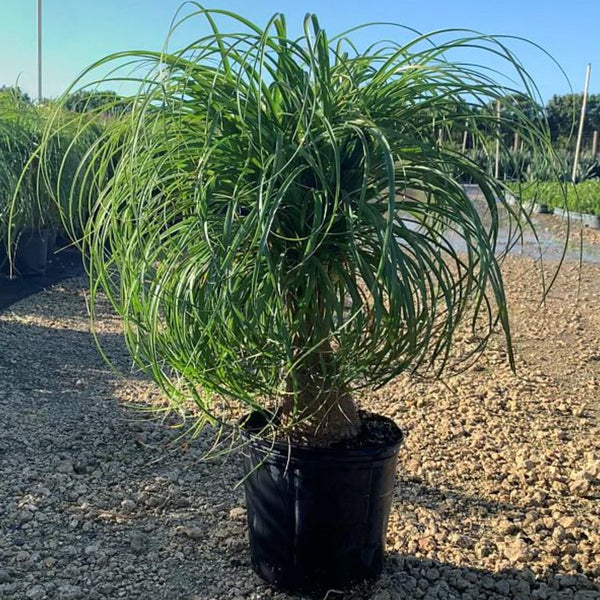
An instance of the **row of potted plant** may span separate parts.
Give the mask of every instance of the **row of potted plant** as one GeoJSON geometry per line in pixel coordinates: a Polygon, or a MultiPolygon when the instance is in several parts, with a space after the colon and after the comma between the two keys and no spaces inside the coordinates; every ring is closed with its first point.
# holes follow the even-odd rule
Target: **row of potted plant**
{"type": "Polygon", "coordinates": [[[524,184],[509,184],[510,193],[524,206],[535,209],[539,212],[552,212],[562,215],[568,215],[573,218],[580,218],[588,225],[600,228],[600,179],[590,179],[577,183],[571,183],[556,181],[541,181],[524,184]]]}
{"type": "Polygon", "coordinates": [[[57,236],[65,243],[82,233],[87,214],[77,199],[92,182],[83,175],[88,164],[84,158],[98,136],[99,128],[85,127],[85,135],[78,135],[79,128],[72,115],[62,109],[49,105],[35,106],[12,91],[0,92],[0,261],[3,271],[15,275],[37,275],[45,272],[48,255],[53,251],[57,236]],[[45,135],[49,136],[43,162],[37,154],[45,135]]]}

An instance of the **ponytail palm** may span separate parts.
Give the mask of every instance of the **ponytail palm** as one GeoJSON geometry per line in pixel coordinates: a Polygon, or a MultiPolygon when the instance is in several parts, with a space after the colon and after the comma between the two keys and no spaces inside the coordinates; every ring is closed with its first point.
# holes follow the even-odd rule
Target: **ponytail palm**
{"type": "Polygon", "coordinates": [[[9,244],[11,226],[14,221],[18,227],[22,228],[29,224],[32,227],[39,226],[38,222],[34,223],[32,218],[33,206],[33,196],[29,179],[21,185],[19,197],[13,202],[13,196],[18,185],[20,176],[36,145],[39,119],[35,108],[13,92],[1,92],[0,97],[0,238],[5,246],[9,244]]]}
{"type": "MultiPolygon", "coordinates": [[[[144,75],[130,111],[97,147],[94,172],[111,175],[90,211],[93,216],[85,241],[94,293],[102,288],[124,320],[128,344],[138,364],[162,385],[175,405],[192,398],[202,419],[214,419],[223,400],[276,412],[293,437],[324,446],[356,434],[360,423],[352,392],[363,386],[380,386],[405,370],[441,374],[458,327],[465,317],[478,326],[482,349],[494,328],[499,324],[510,346],[510,329],[497,250],[499,205],[504,204],[502,184],[444,140],[467,127],[476,143],[493,134],[499,123],[487,107],[497,99],[520,98],[501,129],[518,131],[524,144],[538,154],[548,150],[546,132],[531,115],[531,85],[518,62],[499,40],[469,32],[440,32],[405,42],[387,41],[359,51],[351,42],[351,33],[329,40],[314,16],[307,16],[300,39],[288,37],[284,16],[276,15],[264,29],[225,11],[199,10],[211,32],[177,53],[127,52],[101,61],[138,61],[144,75]],[[452,58],[465,50],[503,59],[519,81],[519,92],[492,79],[493,71],[452,58]],[[485,221],[462,187],[463,177],[480,185],[489,220],[485,221]],[[227,18],[235,33],[223,33],[216,25],[227,18]]],[[[403,37],[407,30],[396,28],[393,35],[403,37]]]]}
{"type": "Polygon", "coordinates": [[[61,211],[69,222],[69,228],[80,234],[88,205],[87,196],[91,190],[82,187],[83,183],[89,183],[92,179],[86,171],[91,166],[86,157],[95,140],[99,137],[98,127],[93,121],[80,128],[70,114],[57,107],[32,105],[14,93],[0,93],[0,242],[6,246],[14,246],[23,231],[39,230],[60,224],[61,211]],[[43,146],[43,164],[40,160],[40,143],[45,138],[43,146]],[[63,211],[52,200],[64,201],[63,211]],[[75,202],[75,198],[79,198],[81,203],[75,202]]]}

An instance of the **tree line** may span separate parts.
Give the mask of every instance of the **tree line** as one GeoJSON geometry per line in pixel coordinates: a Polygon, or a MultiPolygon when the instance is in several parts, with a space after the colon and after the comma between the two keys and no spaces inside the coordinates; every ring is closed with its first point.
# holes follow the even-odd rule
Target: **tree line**
{"type": "MultiPolygon", "coordinates": [[[[539,106],[522,106],[522,110],[546,117],[553,142],[560,147],[567,147],[577,131],[579,116],[582,104],[583,94],[553,95],[545,107],[539,106]]],[[[82,90],[74,93],[66,100],[65,107],[70,110],[77,112],[84,112],[112,105],[120,111],[124,110],[123,98],[113,91],[107,90],[82,90]]],[[[600,131],[600,94],[590,94],[588,98],[583,133],[584,140],[591,139],[594,131],[600,131]]],[[[0,86],[0,93],[10,93],[15,94],[25,102],[32,103],[31,97],[17,86],[0,86]]],[[[490,113],[490,124],[492,123],[495,108],[490,106],[488,109],[490,113]]],[[[476,107],[465,108],[466,116],[470,111],[477,110],[476,107]]],[[[510,103],[514,105],[514,97],[510,103]]]]}

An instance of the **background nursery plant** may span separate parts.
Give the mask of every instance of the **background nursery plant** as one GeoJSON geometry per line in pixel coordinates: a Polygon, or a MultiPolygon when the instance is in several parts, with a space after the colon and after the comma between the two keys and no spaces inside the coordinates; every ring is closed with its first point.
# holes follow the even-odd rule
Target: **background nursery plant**
{"type": "Polygon", "coordinates": [[[529,184],[511,185],[511,189],[522,203],[543,203],[552,208],[566,209],[575,212],[581,212],[593,215],[600,215],[600,180],[588,180],[575,184],[556,181],[552,182],[538,182],[529,184]]]}
{"type": "MultiPolygon", "coordinates": [[[[251,438],[247,480],[248,512],[254,566],[262,576],[285,587],[342,585],[380,573],[400,432],[391,421],[361,413],[354,398],[357,389],[380,386],[404,371],[438,376],[448,362],[456,330],[465,321],[478,330],[480,352],[497,326],[504,332],[510,352],[510,329],[497,248],[499,209],[507,212],[520,232],[518,213],[504,201],[503,185],[465,154],[438,141],[455,126],[465,127],[484,144],[500,125],[489,111],[477,110],[501,98],[516,100],[502,118],[502,132],[515,131],[540,161],[551,148],[531,81],[501,39],[460,31],[441,31],[404,42],[385,41],[360,50],[352,43],[352,31],[329,39],[314,15],[306,16],[302,37],[290,38],[283,15],[275,15],[263,29],[230,12],[198,9],[210,32],[178,52],[127,52],[108,57],[93,67],[135,60],[144,74],[139,92],[128,101],[129,112],[96,143],[88,176],[107,183],[89,199],[90,222],[83,240],[94,297],[104,291],[124,321],[127,343],[137,364],[160,384],[177,411],[194,404],[196,424],[235,423],[246,410],[254,411],[245,427],[251,438]],[[515,90],[466,58],[465,50],[504,59],[523,89],[515,90]],[[484,205],[476,206],[460,184],[465,179],[480,185],[484,205]],[[460,254],[452,239],[463,240],[460,254]]],[[[391,37],[403,39],[410,30],[394,26],[391,37]]]]}
{"type": "Polygon", "coordinates": [[[70,239],[80,238],[87,218],[88,197],[92,191],[93,177],[84,174],[91,164],[85,157],[99,136],[102,127],[95,123],[87,123],[81,128],[83,117],[77,120],[60,106],[34,105],[16,90],[0,91],[0,244],[5,270],[13,274],[38,275],[45,271],[47,254],[52,254],[57,233],[61,236],[61,244],[68,244],[70,239]],[[44,146],[44,161],[40,161],[39,151],[45,131],[48,138],[44,146]],[[12,257],[10,269],[7,258],[8,254],[12,257]]]}

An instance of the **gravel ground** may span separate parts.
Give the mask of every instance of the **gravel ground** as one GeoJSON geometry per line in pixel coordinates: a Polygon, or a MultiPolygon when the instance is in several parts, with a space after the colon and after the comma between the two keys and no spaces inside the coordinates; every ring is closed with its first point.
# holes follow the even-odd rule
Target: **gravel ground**
{"type": "MultiPolygon", "coordinates": [[[[499,335],[479,364],[440,383],[424,383],[404,376],[363,400],[364,406],[392,416],[408,434],[401,453],[388,539],[389,554],[383,577],[372,586],[328,595],[329,600],[472,599],[525,599],[600,600],[600,436],[598,414],[600,379],[600,265],[565,266],[544,308],[540,306],[539,270],[534,260],[510,258],[505,265],[519,373],[510,372],[499,335]]],[[[94,347],[85,310],[85,280],[75,279],[16,304],[0,316],[0,598],[7,600],[154,600],[287,599],[292,597],[270,589],[251,572],[247,547],[243,491],[235,485],[241,473],[240,456],[201,462],[210,444],[209,436],[183,442],[170,421],[151,420],[127,406],[127,402],[161,403],[151,384],[131,374],[122,379],[105,365],[94,347]]],[[[104,309],[97,328],[106,351],[118,363],[127,364],[116,320],[104,309]]],[[[465,353],[477,340],[464,336],[456,350],[465,353]]]]}

